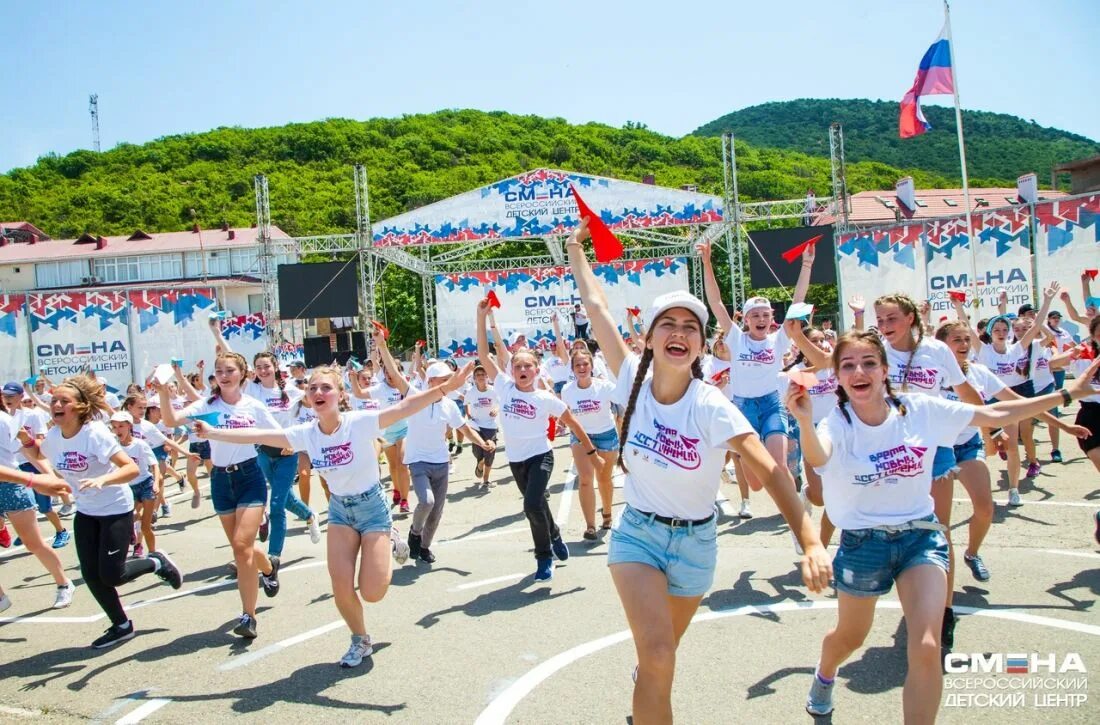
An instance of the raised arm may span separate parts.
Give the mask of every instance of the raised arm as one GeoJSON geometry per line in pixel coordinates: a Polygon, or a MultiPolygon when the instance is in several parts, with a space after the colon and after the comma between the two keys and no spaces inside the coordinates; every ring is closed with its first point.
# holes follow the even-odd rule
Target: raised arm
{"type": "Polygon", "coordinates": [[[833,367],[831,357],[811,342],[805,335],[799,320],[788,320],[783,323],[786,334],[791,341],[803,354],[815,370],[826,369],[833,367]]]}
{"type": "Polygon", "coordinates": [[[716,325],[726,330],[731,330],[735,323],[723,304],[720,287],[713,269],[711,256],[712,250],[710,243],[700,243],[698,247],[703,265],[704,287],[707,302],[715,318],[716,325]]]}
{"type": "Polygon", "coordinates": [[[201,395],[194,387],[183,373],[179,365],[173,363],[172,368],[178,386],[183,392],[186,398],[192,402],[200,399],[201,395]]]}
{"type": "Polygon", "coordinates": [[[854,317],[853,330],[862,332],[865,328],[865,311],[866,303],[864,297],[859,294],[851,296],[847,304],[852,311],[854,317]]]}
{"type": "Polygon", "coordinates": [[[1083,299],[1085,302],[1086,310],[1088,301],[1092,296],[1091,291],[1091,281],[1092,277],[1084,270],[1081,275],[1081,284],[1083,299]]]}
{"type": "Polygon", "coordinates": [[[500,332],[495,320],[495,316],[490,305],[487,314],[488,324],[493,333],[495,343],[496,357],[495,363],[499,370],[508,374],[511,368],[511,352],[508,346],[508,342],[500,332]]]}
{"type": "Polygon", "coordinates": [[[1068,291],[1063,290],[1060,295],[1060,299],[1066,307],[1068,317],[1079,324],[1088,325],[1091,320],[1087,316],[1080,314],[1072,302],[1071,297],[1068,291]]]}
{"type": "Polygon", "coordinates": [[[558,316],[556,313],[551,315],[553,331],[555,339],[554,346],[554,354],[564,363],[568,364],[568,356],[567,347],[564,339],[561,333],[558,316]]]}
{"type": "Polygon", "coordinates": [[[796,282],[792,303],[799,303],[804,302],[809,287],[813,264],[816,253],[815,245],[809,245],[803,252],[800,272],[796,282]]]}
{"type": "Polygon", "coordinates": [[[216,352],[232,352],[231,347],[225,339],[221,329],[221,321],[216,317],[211,317],[209,321],[210,329],[215,341],[216,352]]]}
{"type": "Polygon", "coordinates": [[[1044,323],[1038,321],[1044,321],[1049,310],[1052,301],[1057,295],[1061,285],[1057,281],[1053,281],[1043,292],[1043,301],[1037,316],[1037,322],[1030,327],[1019,339],[1019,343],[1024,350],[1038,337],[1044,323]]]}
{"type": "Polygon", "coordinates": [[[607,299],[601,286],[596,278],[584,253],[583,242],[589,235],[587,218],[584,218],[571,235],[566,246],[571,266],[580,296],[589,316],[591,331],[604,355],[604,359],[612,373],[617,377],[629,350],[620,334],[609,309],[607,299]]]}
{"type": "MultiPolygon", "coordinates": [[[[490,353],[486,327],[489,308],[489,303],[487,299],[482,299],[477,306],[477,337],[478,357],[490,379],[495,379],[501,371],[493,357],[490,353]]],[[[498,338],[498,347],[504,347],[503,341],[498,338]]],[[[493,328],[496,333],[495,322],[493,328]]]]}
{"type": "Polygon", "coordinates": [[[998,314],[1001,316],[1005,316],[1007,313],[1008,298],[1007,291],[1002,291],[998,299],[998,314]]]}
{"type": "MultiPolygon", "coordinates": [[[[383,364],[390,375],[396,382],[396,389],[404,396],[408,394],[409,386],[400,367],[396,362],[389,350],[383,332],[377,327],[372,324],[372,339],[374,346],[379,352],[383,364]]],[[[352,371],[350,377],[356,377],[356,371],[352,371]]]]}

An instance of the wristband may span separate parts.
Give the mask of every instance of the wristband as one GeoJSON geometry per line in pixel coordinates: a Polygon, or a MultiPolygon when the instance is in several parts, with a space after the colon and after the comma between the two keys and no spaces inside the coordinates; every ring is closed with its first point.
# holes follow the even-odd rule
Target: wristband
{"type": "Polygon", "coordinates": [[[597,449],[596,448],[592,448],[594,449],[589,450],[586,455],[590,455],[589,456],[593,455],[597,453],[597,449]]]}
{"type": "Polygon", "coordinates": [[[1070,405],[1073,399],[1071,394],[1067,389],[1062,389],[1057,392],[1060,392],[1062,396],[1063,401],[1066,406],[1070,405]]]}
{"type": "Polygon", "coordinates": [[[35,474],[28,472],[28,477],[27,481],[25,485],[26,487],[31,488],[33,487],[33,479],[35,476],[35,474]]]}

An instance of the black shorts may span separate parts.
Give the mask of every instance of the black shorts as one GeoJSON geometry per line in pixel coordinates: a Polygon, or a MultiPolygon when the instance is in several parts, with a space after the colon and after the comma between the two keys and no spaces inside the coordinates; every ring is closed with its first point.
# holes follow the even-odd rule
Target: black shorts
{"type": "Polygon", "coordinates": [[[189,452],[191,453],[198,454],[203,461],[207,461],[211,460],[211,451],[209,441],[194,441],[189,444],[189,452]]]}
{"type": "Polygon", "coordinates": [[[1086,428],[1090,431],[1090,435],[1084,439],[1078,439],[1079,446],[1086,454],[1091,450],[1100,446],[1100,403],[1082,402],[1076,417],[1075,423],[1086,428]]]}

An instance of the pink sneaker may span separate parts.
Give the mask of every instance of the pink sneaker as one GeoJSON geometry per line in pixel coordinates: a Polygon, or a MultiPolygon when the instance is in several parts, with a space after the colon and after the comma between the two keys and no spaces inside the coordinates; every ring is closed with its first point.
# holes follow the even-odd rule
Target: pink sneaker
{"type": "Polygon", "coordinates": [[[1033,478],[1039,475],[1041,468],[1039,462],[1033,462],[1028,465],[1026,473],[1026,477],[1033,478]]]}
{"type": "Polygon", "coordinates": [[[139,543],[134,546],[133,557],[136,558],[140,558],[144,557],[144,549],[142,544],[139,543]]]}
{"type": "Polygon", "coordinates": [[[400,503],[400,508],[399,506],[400,513],[407,514],[411,511],[407,499],[402,499],[400,503]]]}

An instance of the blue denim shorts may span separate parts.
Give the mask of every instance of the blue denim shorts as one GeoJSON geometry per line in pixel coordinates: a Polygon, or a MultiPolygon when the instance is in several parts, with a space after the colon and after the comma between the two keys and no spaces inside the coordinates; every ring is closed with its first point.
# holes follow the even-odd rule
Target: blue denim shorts
{"type": "Polygon", "coordinates": [[[966,442],[953,446],[954,456],[957,463],[981,459],[984,459],[984,445],[980,434],[976,434],[966,442]]]}
{"type": "Polygon", "coordinates": [[[332,494],[329,504],[328,522],[330,527],[336,525],[349,527],[361,534],[384,532],[388,534],[392,526],[392,519],[387,501],[380,485],[376,485],[367,491],[349,495],[332,494]]]}
{"type": "Polygon", "coordinates": [[[382,430],[381,435],[384,443],[384,447],[391,447],[406,437],[408,432],[407,418],[382,430]]]}
{"type": "MultiPolygon", "coordinates": [[[[833,562],[836,589],[855,597],[881,596],[890,592],[894,582],[906,569],[921,565],[932,565],[940,568],[946,573],[948,569],[948,544],[943,532],[921,529],[899,532],[890,532],[873,529],[843,530],[838,549],[833,562]]],[[[925,520],[935,521],[934,515],[925,520]]]]}
{"type": "Polygon", "coordinates": [[[211,460],[211,451],[209,441],[194,441],[189,444],[189,452],[199,455],[201,460],[206,461],[211,460]]]}
{"type": "Polygon", "coordinates": [[[717,557],[716,516],[705,524],[674,527],[655,521],[652,516],[638,511],[627,504],[617,527],[612,530],[607,561],[609,566],[626,563],[641,563],[659,570],[666,575],[668,582],[668,593],[673,596],[690,597],[703,596],[713,585],[717,557]]]}
{"type": "Polygon", "coordinates": [[[788,426],[787,465],[793,477],[798,478],[802,473],[802,455],[800,441],[800,425],[797,420],[792,416],[788,416],[788,426]]]}
{"type": "Polygon", "coordinates": [[[211,476],[211,498],[215,511],[219,515],[230,515],[240,508],[265,507],[267,500],[267,484],[255,457],[230,467],[236,469],[231,471],[221,467],[214,467],[211,476]]]}
{"type": "MultiPolygon", "coordinates": [[[[39,513],[45,515],[53,510],[53,503],[51,497],[37,492],[32,489],[32,493],[39,513]]],[[[32,474],[39,474],[38,469],[28,462],[24,462],[19,465],[19,470],[32,474]]]]}
{"type": "Polygon", "coordinates": [[[0,514],[13,513],[28,510],[35,510],[37,505],[31,488],[20,484],[4,482],[0,482],[0,514]]]}
{"type": "Polygon", "coordinates": [[[152,450],[157,461],[164,461],[168,460],[169,456],[165,445],[161,445],[151,449],[152,450]]]}
{"type": "Polygon", "coordinates": [[[932,468],[932,478],[934,482],[939,480],[958,470],[957,462],[954,448],[949,446],[939,446],[936,450],[932,468]]]}
{"type": "MultiPolygon", "coordinates": [[[[620,442],[617,430],[613,428],[605,432],[593,434],[589,433],[589,437],[596,449],[600,451],[618,451],[620,446],[620,442]]],[[[571,433],[570,436],[570,444],[575,445],[580,443],[579,439],[571,433]]]]}
{"type": "Polygon", "coordinates": [[[140,503],[146,501],[152,501],[156,499],[153,488],[153,478],[147,478],[136,483],[129,484],[132,492],[135,503],[140,503]]]}
{"type": "Polygon", "coordinates": [[[757,397],[749,398],[735,396],[732,401],[745,417],[763,441],[773,434],[787,435],[788,420],[786,411],[782,405],[778,391],[757,397]]]}

